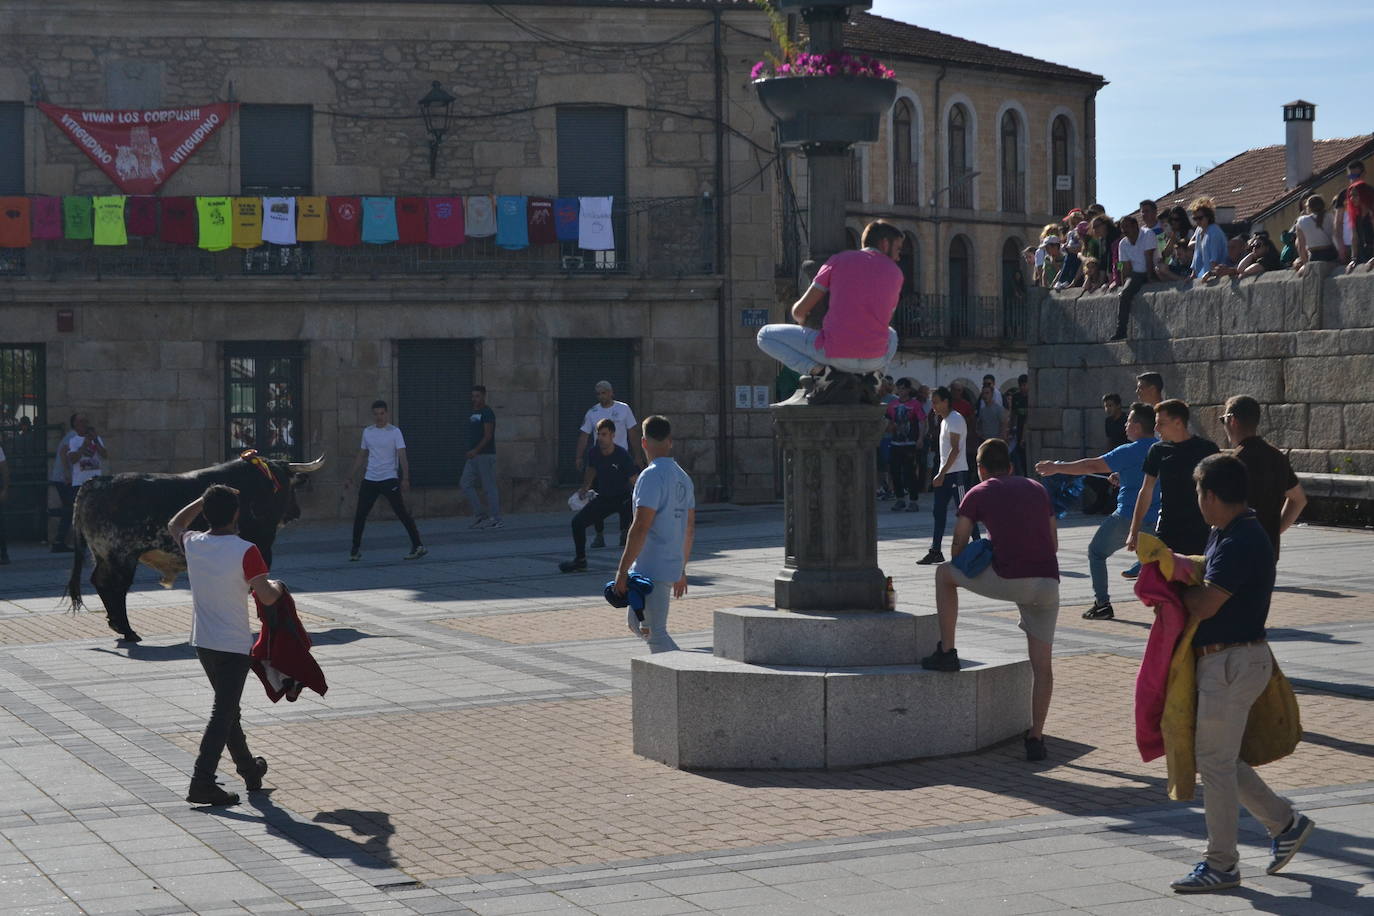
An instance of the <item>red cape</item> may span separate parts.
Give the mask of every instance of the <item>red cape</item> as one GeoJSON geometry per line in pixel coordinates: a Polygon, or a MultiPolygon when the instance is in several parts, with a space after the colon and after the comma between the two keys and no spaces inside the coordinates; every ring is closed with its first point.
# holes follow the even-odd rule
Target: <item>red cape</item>
{"type": "Polygon", "coordinates": [[[283,588],[281,597],[270,611],[253,595],[262,627],[250,653],[254,670],[262,681],[268,697],[275,703],[284,696],[293,703],[306,686],[321,695],[326,694],[327,686],[323,672],[311,655],[311,639],[299,620],[293,597],[283,588]]]}

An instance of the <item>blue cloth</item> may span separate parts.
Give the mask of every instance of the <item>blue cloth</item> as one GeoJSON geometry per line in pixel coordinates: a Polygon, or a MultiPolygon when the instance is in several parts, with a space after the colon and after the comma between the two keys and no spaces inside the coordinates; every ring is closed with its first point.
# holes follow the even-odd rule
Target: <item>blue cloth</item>
{"type": "MultiPolygon", "coordinates": [[[[1136,502],[1144,477],[1143,464],[1149,450],[1158,440],[1154,438],[1143,438],[1118,447],[1102,456],[1102,460],[1121,478],[1115,515],[1130,519],[1133,515],[1136,502]]],[[[1142,525],[1154,529],[1158,515],[1160,500],[1160,488],[1156,487],[1150,507],[1142,525]]]]}
{"type": "Polygon", "coordinates": [[[1275,580],[1276,563],[1273,553],[1273,545],[1253,509],[1248,509],[1223,529],[1212,528],[1206,547],[1204,581],[1227,592],[1230,596],[1213,617],[1200,622],[1193,641],[1194,646],[1231,642],[1241,642],[1263,639],[1275,580]]]}
{"type": "Polygon", "coordinates": [[[529,247],[528,229],[527,200],[526,196],[500,196],[497,200],[497,226],[496,245],[500,248],[511,250],[523,249],[529,247]]]}
{"type": "Polygon", "coordinates": [[[1061,519],[1065,517],[1070,510],[1076,507],[1081,507],[1081,498],[1083,490],[1083,478],[1076,476],[1054,475],[1040,481],[1050,495],[1056,517],[1061,519]]]}
{"type": "Polygon", "coordinates": [[[395,243],[399,238],[395,205],[395,199],[391,197],[363,197],[362,242],[377,244],[395,243]]]}
{"type": "Polygon", "coordinates": [[[695,507],[693,483],[688,474],[670,457],[661,457],[654,460],[639,476],[633,491],[633,504],[636,510],[642,507],[656,512],[642,549],[630,571],[639,573],[659,582],[676,582],[681,578],[684,568],[683,548],[689,513],[695,507]]]}
{"type": "Polygon", "coordinates": [[[967,577],[974,578],[984,571],[993,561],[993,546],[990,540],[981,538],[971,540],[964,550],[952,559],[952,564],[967,577]]]}
{"type": "Polygon", "coordinates": [[[1192,242],[1194,253],[1192,265],[1194,278],[1201,277],[1216,264],[1228,264],[1228,244],[1225,234],[1221,228],[1215,224],[1210,224],[1206,230],[1198,229],[1193,233],[1192,242]]]}
{"type": "Polygon", "coordinates": [[[578,197],[558,198],[555,203],[555,221],[557,238],[560,242],[565,241],[576,242],[579,237],[580,215],[580,205],[578,197]]]}
{"type": "Polygon", "coordinates": [[[631,572],[627,578],[627,589],[624,596],[616,592],[614,578],[604,585],[603,594],[606,600],[612,607],[621,608],[629,607],[642,624],[644,618],[643,613],[646,603],[646,597],[654,591],[654,583],[645,576],[631,572]]]}

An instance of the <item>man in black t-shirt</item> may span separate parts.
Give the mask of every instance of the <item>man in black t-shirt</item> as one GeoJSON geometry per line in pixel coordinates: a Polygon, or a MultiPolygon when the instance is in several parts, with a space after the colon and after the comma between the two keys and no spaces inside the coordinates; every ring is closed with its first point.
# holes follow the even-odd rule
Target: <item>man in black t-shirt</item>
{"type": "Polygon", "coordinates": [[[1280,553],[1280,535],[1297,520],[1307,503],[1307,497],[1286,455],[1262,438],[1258,433],[1261,411],[1259,403],[1252,397],[1241,395],[1228,399],[1221,419],[1234,455],[1246,466],[1249,484],[1249,503],[1272,542],[1276,559],[1280,553]]]}
{"type": "Polygon", "coordinates": [[[612,419],[604,418],[596,424],[596,444],[587,454],[584,478],[579,494],[585,498],[594,484],[596,495],[573,516],[571,527],[575,550],[575,559],[559,563],[561,572],[586,571],[586,528],[603,520],[612,514],[618,514],[622,534],[630,529],[633,514],[632,503],[633,483],[638,472],[628,451],[615,444],[616,425],[612,419]]]}
{"type": "Polygon", "coordinates": [[[1141,525],[1153,499],[1156,482],[1160,489],[1158,535],[1172,551],[1185,555],[1201,555],[1206,547],[1209,528],[1200,511],[1194,490],[1193,472],[1204,458],[1219,451],[1218,446],[1210,440],[1189,434],[1188,426],[1190,410],[1187,404],[1177,398],[1161,401],[1156,407],[1156,434],[1160,440],[1147,453],[1143,467],[1145,476],[1138,495],[1127,542],[1127,550],[1135,551],[1141,525]]]}
{"type": "Polygon", "coordinates": [[[1182,600],[1191,618],[1199,622],[1192,643],[1196,663],[1197,703],[1195,730],[1195,758],[1204,789],[1204,809],[1208,839],[1206,857],[1186,876],[1171,884],[1176,892],[1206,892],[1239,886],[1238,810],[1242,803],[1266,828],[1271,838],[1271,857],[1266,873],[1275,874],[1291,860],[1313,830],[1313,822],[1278,795],[1239,756],[1251,709],[1271,680],[1273,661],[1265,630],[1275,578],[1275,562],[1270,539],[1247,504],[1247,470],[1237,457],[1225,454],[1208,456],[1195,468],[1196,504],[1211,530],[1206,547],[1204,584],[1185,589],[1182,600]]]}
{"type": "Polygon", "coordinates": [[[1122,408],[1121,395],[1114,393],[1109,393],[1103,397],[1102,401],[1104,412],[1104,430],[1108,445],[1107,451],[1126,444],[1128,440],[1126,433],[1126,415],[1122,408]]]}

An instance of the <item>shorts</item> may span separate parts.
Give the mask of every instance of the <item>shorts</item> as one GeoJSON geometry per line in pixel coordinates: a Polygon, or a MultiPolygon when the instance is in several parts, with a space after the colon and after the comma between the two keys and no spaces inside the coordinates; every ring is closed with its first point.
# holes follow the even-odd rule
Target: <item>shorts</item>
{"type": "Polygon", "coordinates": [[[892,441],[890,437],[883,437],[880,441],[877,453],[877,467],[879,472],[885,472],[889,468],[890,462],[890,456],[892,441]]]}
{"type": "Polygon", "coordinates": [[[1059,581],[1051,578],[1001,578],[990,566],[977,576],[970,578],[951,563],[946,563],[955,584],[981,596],[1014,602],[1017,606],[1021,617],[1019,625],[1028,635],[1048,644],[1053,643],[1059,608],[1059,581]]]}

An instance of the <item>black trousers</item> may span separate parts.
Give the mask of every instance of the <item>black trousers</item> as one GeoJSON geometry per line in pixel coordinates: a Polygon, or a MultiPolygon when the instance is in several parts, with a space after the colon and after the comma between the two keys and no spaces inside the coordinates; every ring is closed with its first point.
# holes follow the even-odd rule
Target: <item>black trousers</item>
{"type": "Polygon", "coordinates": [[[919,492],[919,479],[916,468],[917,448],[914,444],[894,445],[890,449],[889,462],[892,479],[894,496],[900,499],[915,499],[919,492]]]}
{"type": "Polygon", "coordinates": [[[222,753],[227,747],[238,771],[242,774],[254,772],[255,766],[240,721],[240,703],[247,676],[252,667],[249,655],[197,647],[196,652],[213,690],[213,707],[200,746],[193,773],[193,784],[212,785],[222,753]]]}
{"type": "Polygon", "coordinates": [[[1146,278],[1143,274],[1133,273],[1126,283],[1120,294],[1116,336],[1125,336],[1128,329],[1131,306],[1134,299],[1146,282],[1146,278]]]}
{"type": "Polygon", "coordinates": [[[586,548],[586,539],[585,530],[590,525],[601,525],[608,516],[618,513],[621,532],[628,532],[632,518],[632,502],[630,492],[618,497],[609,497],[599,494],[573,516],[571,523],[576,558],[585,558],[586,548]]]}
{"type": "Polygon", "coordinates": [[[72,524],[74,503],[78,488],[64,482],[53,482],[53,486],[57,489],[63,513],[59,520],[58,528],[53,544],[65,544],[72,524]]]}
{"type": "Polygon", "coordinates": [[[398,477],[377,481],[364,480],[360,483],[352,537],[352,549],[355,553],[359,551],[366,521],[379,495],[385,497],[397,517],[403,525],[410,539],[412,550],[421,546],[421,541],[417,528],[403,501],[398,477]]]}
{"type": "Polygon", "coordinates": [[[7,546],[4,507],[5,503],[0,500],[0,557],[7,557],[7,546]]]}

